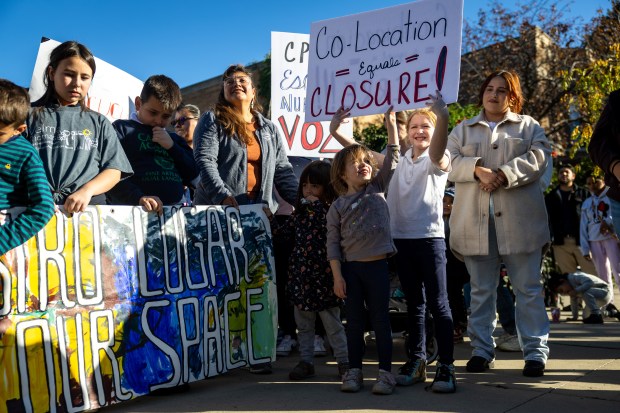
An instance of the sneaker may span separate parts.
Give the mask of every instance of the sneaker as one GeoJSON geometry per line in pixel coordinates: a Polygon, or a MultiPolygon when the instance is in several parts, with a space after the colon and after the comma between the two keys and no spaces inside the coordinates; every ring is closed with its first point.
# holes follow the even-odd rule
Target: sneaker
{"type": "Polygon", "coordinates": [[[456,390],[456,386],[455,369],[454,364],[444,364],[438,361],[437,364],[435,379],[434,380],[430,387],[433,392],[442,393],[454,393],[456,390]]]}
{"type": "Polygon", "coordinates": [[[540,377],[544,375],[545,363],[537,360],[526,360],[525,365],[523,371],[523,375],[527,377],[540,377]]]}
{"type": "Polygon", "coordinates": [[[372,388],[372,393],[379,395],[388,395],[392,394],[396,385],[396,383],[393,373],[380,369],[379,372],[379,376],[376,381],[372,388]]]}
{"type": "Polygon", "coordinates": [[[340,380],[343,380],[344,376],[349,369],[349,363],[347,362],[338,362],[337,366],[338,370],[338,376],[340,380]]]}
{"type": "Polygon", "coordinates": [[[497,348],[502,351],[511,352],[520,352],[521,350],[520,344],[517,335],[509,335],[511,336],[507,337],[497,345],[497,348]]]}
{"type": "Polygon", "coordinates": [[[619,311],[615,306],[613,303],[609,303],[605,308],[606,311],[608,316],[611,317],[616,317],[619,311]]]}
{"type": "Polygon", "coordinates": [[[265,363],[260,363],[255,365],[251,365],[249,369],[250,373],[255,374],[271,374],[272,372],[272,367],[271,362],[267,362],[265,363]]]}
{"type": "Polygon", "coordinates": [[[319,335],[315,335],[314,342],[314,355],[318,357],[324,356],[328,355],[324,344],[324,339],[319,335]]]}
{"type": "Polygon", "coordinates": [[[483,357],[479,356],[474,356],[466,363],[466,371],[476,373],[484,372],[487,369],[494,367],[494,359],[488,360],[483,357]]]}
{"type": "Polygon", "coordinates": [[[350,368],[344,375],[342,380],[341,391],[344,392],[358,392],[363,386],[363,376],[361,368],[350,368]]]}
{"type": "Polygon", "coordinates": [[[424,382],[426,379],[426,361],[421,359],[410,359],[403,365],[399,369],[398,373],[395,378],[397,384],[401,386],[408,386],[420,382],[424,382]]]}
{"type": "Polygon", "coordinates": [[[587,318],[583,319],[583,323],[586,324],[603,324],[604,322],[603,318],[601,314],[590,314],[587,318]]]}
{"type": "Polygon", "coordinates": [[[289,374],[289,378],[292,380],[302,380],[308,378],[315,377],[315,370],[314,365],[310,363],[305,361],[300,361],[289,374]]]}
{"type": "Polygon", "coordinates": [[[288,356],[291,352],[293,348],[296,344],[296,340],[292,339],[290,335],[285,335],[277,346],[276,348],[276,352],[277,356],[288,356]]]}

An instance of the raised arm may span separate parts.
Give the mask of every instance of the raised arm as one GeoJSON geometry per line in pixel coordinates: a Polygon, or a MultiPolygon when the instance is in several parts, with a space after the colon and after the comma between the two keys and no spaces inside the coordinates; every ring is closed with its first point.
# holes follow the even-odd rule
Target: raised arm
{"type": "MultiPolygon", "coordinates": [[[[342,130],[342,125],[351,122],[350,115],[350,110],[341,106],[335,113],[330,122],[330,134],[344,147],[345,147],[359,143],[352,137],[345,134],[342,130]]],[[[379,152],[371,151],[379,167],[382,166],[385,156],[379,152]]]]}
{"type": "Polygon", "coordinates": [[[436,115],[437,119],[434,131],[429,148],[429,156],[432,162],[439,168],[444,171],[448,171],[450,164],[450,159],[446,152],[446,150],[448,139],[448,126],[449,114],[447,106],[438,90],[435,95],[435,96],[429,94],[430,100],[427,104],[436,115]]]}

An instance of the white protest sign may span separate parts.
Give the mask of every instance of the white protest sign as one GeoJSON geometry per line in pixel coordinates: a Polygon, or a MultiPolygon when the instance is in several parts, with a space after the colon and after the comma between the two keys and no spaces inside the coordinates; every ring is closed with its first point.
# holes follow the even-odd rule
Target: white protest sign
{"type": "MultiPolygon", "coordinates": [[[[304,111],[306,95],[306,87],[308,67],[309,35],[305,34],[277,32],[271,32],[271,119],[280,130],[289,156],[297,156],[331,158],[343,147],[329,134],[329,122],[305,122],[305,115],[304,111]]],[[[351,136],[353,135],[352,121],[340,128],[342,132],[351,136]]]]}
{"type": "Polygon", "coordinates": [[[463,14],[463,0],[421,0],[416,2],[350,16],[316,22],[311,25],[308,80],[306,103],[306,121],[329,120],[338,107],[351,108],[351,116],[358,116],[382,113],[392,104],[396,111],[424,106],[429,94],[440,90],[446,103],[457,102],[460,69],[461,33],[463,14]]]}
{"type": "MultiPolygon", "coordinates": [[[[106,116],[111,122],[117,119],[128,119],[131,112],[135,110],[134,103],[135,97],[140,95],[144,83],[138,79],[102,60],[95,57],[96,71],[87,97],[85,101],[89,108],[106,116]]],[[[45,92],[46,88],[43,82],[45,69],[49,63],[49,56],[52,50],[62,43],[54,40],[47,40],[41,42],[37,56],[29,90],[31,102],[38,100],[45,92]]]]}

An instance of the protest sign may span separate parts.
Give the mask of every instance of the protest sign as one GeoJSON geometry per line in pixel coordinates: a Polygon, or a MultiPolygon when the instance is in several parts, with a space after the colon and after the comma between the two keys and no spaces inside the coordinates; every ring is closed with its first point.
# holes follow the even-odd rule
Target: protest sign
{"type": "MultiPolygon", "coordinates": [[[[112,122],[118,119],[128,119],[131,112],[135,111],[134,98],[140,95],[144,83],[138,79],[102,60],[95,57],[96,71],[87,97],[85,101],[89,108],[104,115],[112,122]]],[[[43,82],[45,69],[49,63],[49,54],[60,42],[44,38],[40,44],[29,90],[31,102],[38,100],[45,92],[46,88],[43,82]]]]}
{"type": "MultiPolygon", "coordinates": [[[[329,122],[305,122],[305,106],[307,75],[308,69],[309,35],[305,34],[277,32],[271,32],[271,119],[279,129],[289,156],[320,157],[332,157],[343,147],[329,134],[329,122]]],[[[352,136],[353,132],[352,121],[341,128],[342,132],[352,136]]]]}
{"type": "MultiPolygon", "coordinates": [[[[215,206],[189,208],[165,207],[162,215],[144,212],[140,207],[94,206],[69,218],[58,211],[45,228],[27,242],[0,257],[0,395],[0,412],[78,412],[125,401],[153,391],[211,377],[239,367],[274,360],[277,329],[275,276],[269,224],[260,206],[223,207],[215,206]]],[[[16,216],[17,208],[6,212],[6,220],[16,216]]]]}
{"type": "Polygon", "coordinates": [[[311,25],[309,52],[309,65],[306,100],[306,121],[328,120],[341,105],[351,109],[352,116],[357,116],[384,113],[391,104],[396,111],[424,106],[429,94],[439,90],[447,104],[457,101],[460,68],[461,32],[463,12],[463,0],[421,0],[412,3],[349,16],[316,22],[311,25]]]}

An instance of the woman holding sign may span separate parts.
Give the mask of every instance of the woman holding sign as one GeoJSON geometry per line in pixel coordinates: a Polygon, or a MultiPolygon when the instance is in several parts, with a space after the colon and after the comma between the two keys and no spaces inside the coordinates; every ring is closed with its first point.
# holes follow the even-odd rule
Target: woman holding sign
{"type": "MultiPolygon", "coordinates": [[[[221,90],[214,110],[202,115],[194,133],[194,154],[196,162],[200,169],[200,182],[195,190],[194,205],[224,205],[236,207],[249,204],[263,204],[272,212],[276,212],[277,206],[273,190],[274,186],[282,198],[292,205],[296,204],[298,181],[288,160],[280,135],[273,123],[260,114],[261,107],[256,100],[256,89],[250,72],[240,65],[232,65],[223,74],[221,90]]],[[[262,363],[250,367],[250,372],[258,374],[271,373],[271,363],[262,363]]]]}
{"type": "Polygon", "coordinates": [[[540,125],[530,116],[519,114],[523,101],[518,74],[508,71],[497,71],[488,76],[483,83],[479,93],[479,100],[482,110],[476,117],[463,121],[449,135],[448,146],[452,159],[452,170],[447,178],[456,183],[456,195],[450,222],[450,245],[452,250],[463,257],[471,278],[471,315],[469,319],[468,332],[473,348],[472,356],[466,367],[468,372],[482,372],[492,366],[495,357],[493,333],[496,323],[496,294],[501,261],[506,265],[516,298],[516,326],[525,361],[523,376],[538,377],[543,375],[549,351],[547,344],[549,323],[543,299],[541,279],[541,264],[543,247],[550,242],[544,198],[539,181],[544,174],[550,158],[550,145],[540,125]]]}

